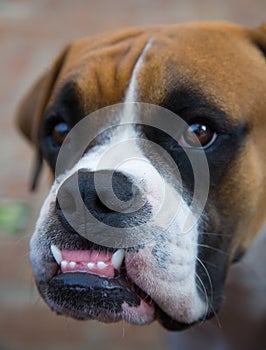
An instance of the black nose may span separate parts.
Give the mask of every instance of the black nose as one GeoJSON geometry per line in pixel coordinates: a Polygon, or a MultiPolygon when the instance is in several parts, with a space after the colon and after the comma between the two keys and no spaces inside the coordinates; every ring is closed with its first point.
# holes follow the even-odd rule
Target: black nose
{"type": "Polygon", "coordinates": [[[112,227],[125,228],[137,226],[147,222],[151,217],[151,209],[149,203],[147,202],[143,191],[138,185],[134,184],[128,176],[118,171],[104,170],[93,172],[82,169],[76,173],[69,177],[60,187],[57,195],[56,210],[59,217],[63,224],[67,222],[74,228],[90,224],[95,224],[95,220],[91,220],[91,215],[100,222],[112,227]]]}

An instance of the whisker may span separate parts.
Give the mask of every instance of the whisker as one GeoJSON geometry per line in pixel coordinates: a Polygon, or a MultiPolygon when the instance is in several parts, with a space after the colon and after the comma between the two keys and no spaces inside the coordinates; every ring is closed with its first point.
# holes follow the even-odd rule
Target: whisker
{"type": "MultiPolygon", "coordinates": [[[[208,270],[202,260],[197,257],[197,261],[200,263],[204,270],[208,278],[211,290],[211,294],[210,299],[208,305],[212,311],[216,321],[219,328],[223,328],[222,327],[219,317],[217,313],[213,307],[213,286],[212,282],[211,277],[208,270]]],[[[199,279],[202,284],[204,284],[203,283],[197,273],[196,275],[199,279]]],[[[205,293],[207,293],[206,290],[205,285],[204,287],[205,293]]],[[[216,268],[218,267],[214,265],[216,268]]]]}
{"type": "Polygon", "coordinates": [[[218,266],[215,264],[203,259],[200,260],[206,265],[210,265],[209,266],[214,268],[218,270],[219,268],[220,270],[220,266],[218,266]]]}
{"type": "Polygon", "coordinates": [[[24,234],[15,241],[15,244],[20,244],[26,240],[31,237],[32,233],[26,233],[28,234],[24,234]]]}
{"type": "Polygon", "coordinates": [[[203,320],[206,319],[206,318],[208,311],[209,306],[212,311],[217,323],[219,328],[222,328],[221,323],[220,321],[217,313],[213,307],[213,286],[212,282],[211,277],[206,267],[202,261],[197,257],[198,262],[200,263],[204,270],[208,278],[210,286],[210,298],[208,298],[206,289],[200,277],[199,277],[197,273],[196,275],[200,282],[203,286],[205,292],[205,296],[207,300],[207,303],[208,307],[206,311],[205,316],[203,320]]]}
{"type": "Polygon", "coordinates": [[[213,313],[213,314],[218,326],[218,328],[222,329],[223,328],[217,312],[216,312],[212,306],[211,305],[211,309],[213,313]]]}
{"type": "Polygon", "coordinates": [[[205,248],[210,249],[214,251],[216,251],[225,255],[229,256],[231,255],[227,252],[226,252],[223,250],[213,247],[212,246],[199,243],[197,243],[197,247],[198,246],[205,248]]]}
{"type": "Polygon", "coordinates": [[[197,261],[199,262],[203,269],[206,274],[207,277],[209,282],[210,288],[210,302],[212,305],[213,299],[213,286],[212,282],[211,277],[208,270],[204,264],[201,260],[200,258],[196,257],[197,261]]]}
{"type": "Polygon", "coordinates": [[[208,314],[209,304],[209,300],[208,295],[206,289],[206,288],[200,277],[197,273],[195,273],[196,277],[198,280],[201,286],[201,288],[198,283],[197,286],[203,294],[205,298],[206,302],[206,309],[204,315],[204,317],[203,317],[201,322],[203,323],[206,318],[207,314],[208,314]]]}
{"type": "Polygon", "coordinates": [[[231,234],[223,233],[212,232],[208,232],[204,231],[205,232],[200,232],[200,235],[208,235],[212,236],[225,237],[231,238],[232,236],[231,234]]]}

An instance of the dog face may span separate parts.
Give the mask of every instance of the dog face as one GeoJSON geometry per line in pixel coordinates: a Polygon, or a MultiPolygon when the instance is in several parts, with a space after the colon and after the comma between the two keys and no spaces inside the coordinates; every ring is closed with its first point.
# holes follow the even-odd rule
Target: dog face
{"type": "Polygon", "coordinates": [[[104,107],[126,102],[116,114],[109,110],[95,118],[88,118],[88,129],[95,137],[87,143],[86,149],[65,171],[61,171],[56,177],[41,210],[31,242],[30,257],[39,291],[54,311],[80,319],[97,319],[106,323],[123,319],[134,324],[146,324],[157,318],[167,329],[178,330],[212,316],[219,309],[223,296],[223,287],[228,267],[244,253],[263,223],[266,211],[265,174],[266,67],[265,63],[266,29],[248,29],[228,24],[190,24],[176,26],[135,29],[78,41],[68,46],[58,58],[50,70],[35,86],[21,106],[19,116],[19,125],[24,133],[36,146],[38,159],[45,159],[54,175],[60,149],[68,134],[90,114],[104,107]],[[208,193],[203,212],[185,234],[181,234],[185,216],[190,222],[196,218],[191,206],[195,182],[190,160],[201,158],[202,152],[208,164],[208,193]],[[169,129],[176,130],[176,137],[154,126],[154,118],[159,118],[161,125],[167,128],[167,119],[161,120],[156,107],[149,117],[151,123],[142,123],[139,105],[131,102],[142,102],[169,111],[181,121],[176,128],[173,122],[169,129]],[[125,229],[132,242],[126,245],[110,244],[117,228],[125,229]],[[97,221],[90,221],[76,197],[78,189],[86,208],[97,221]],[[162,149],[164,153],[148,148],[151,143],[162,149]],[[77,226],[68,221],[66,213],[70,213],[77,226]],[[176,176],[170,158],[179,171],[180,177],[176,176]],[[99,222],[110,228],[104,233],[99,222]],[[172,215],[178,206],[178,215],[172,215]],[[96,187],[95,176],[100,180],[96,187]]]}

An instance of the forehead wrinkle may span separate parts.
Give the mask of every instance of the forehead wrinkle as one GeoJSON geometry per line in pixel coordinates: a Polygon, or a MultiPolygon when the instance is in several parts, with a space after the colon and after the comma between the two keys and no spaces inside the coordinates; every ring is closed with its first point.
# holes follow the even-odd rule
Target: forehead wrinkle
{"type": "Polygon", "coordinates": [[[83,96],[81,96],[83,107],[87,114],[92,112],[100,108],[117,103],[122,102],[132,76],[132,72],[138,59],[141,55],[149,37],[147,33],[141,33],[137,36],[132,36],[126,40],[118,41],[113,42],[112,38],[109,38],[109,45],[103,47],[91,48],[92,45],[83,40],[83,45],[75,45],[71,49],[62,71],[62,76],[64,76],[64,80],[74,75],[78,86],[83,96]]]}

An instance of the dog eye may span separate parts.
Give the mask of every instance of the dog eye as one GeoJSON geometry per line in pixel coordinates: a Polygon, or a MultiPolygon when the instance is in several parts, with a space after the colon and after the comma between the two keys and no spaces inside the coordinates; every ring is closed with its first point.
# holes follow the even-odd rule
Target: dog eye
{"type": "Polygon", "coordinates": [[[201,147],[206,148],[210,146],[215,140],[217,136],[217,135],[211,128],[211,127],[203,123],[194,123],[189,126],[183,133],[179,139],[178,142],[181,147],[193,148],[197,148],[201,147]]]}
{"type": "Polygon", "coordinates": [[[67,124],[63,122],[59,122],[61,123],[56,124],[53,129],[52,132],[52,136],[54,145],[57,146],[61,146],[65,139],[69,131],[69,128],[67,124]]]}

